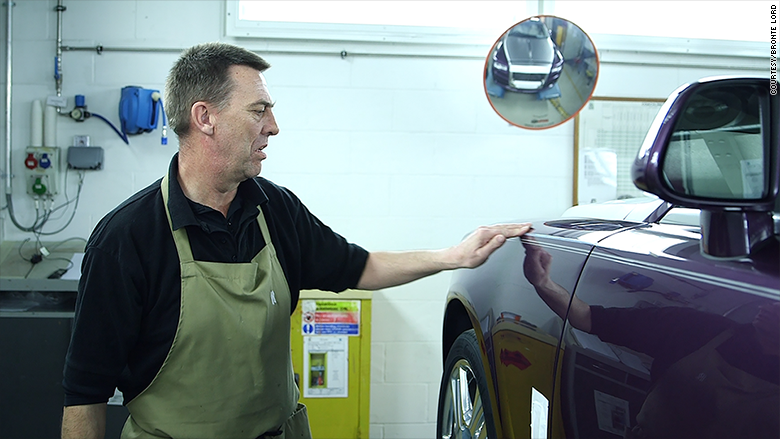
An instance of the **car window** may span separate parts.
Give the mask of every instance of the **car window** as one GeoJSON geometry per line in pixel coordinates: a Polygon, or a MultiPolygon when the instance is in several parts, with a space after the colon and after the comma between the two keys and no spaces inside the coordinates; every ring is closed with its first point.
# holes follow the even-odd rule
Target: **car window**
{"type": "Polygon", "coordinates": [[[508,35],[518,37],[526,37],[543,39],[549,37],[549,32],[545,25],[538,21],[525,21],[511,29],[508,35]]]}

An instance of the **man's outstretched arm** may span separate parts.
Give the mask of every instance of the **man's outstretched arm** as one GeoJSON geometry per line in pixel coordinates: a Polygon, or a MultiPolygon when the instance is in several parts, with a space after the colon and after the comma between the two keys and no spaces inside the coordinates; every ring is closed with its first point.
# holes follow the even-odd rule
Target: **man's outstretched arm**
{"type": "Polygon", "coordinates": [[[102,402],[101,404],[79,405],[64,407],[61,434],[63,439],[103,439],[105,435],[106,414],[107,404],[102,402]]]}
{"type": "Polygon", "coordinates": [[[357,286],[358,289],[375,290],[400,285],[446,270],[462,268],[473,268],[480,265],[509,238],[521,236],[530,230],[531,224],[501,224],[503,225],[485,226],[479,228],[457,245],[442,250],[428,250],[397,252],[370,252],[365,267],[357,286]]]}

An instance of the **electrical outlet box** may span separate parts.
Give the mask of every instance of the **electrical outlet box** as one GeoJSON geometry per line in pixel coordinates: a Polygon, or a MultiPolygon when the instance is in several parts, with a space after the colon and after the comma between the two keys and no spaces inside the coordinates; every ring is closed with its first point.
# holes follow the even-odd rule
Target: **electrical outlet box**
{"type": "Polygon", "coordinates": [[[58,194],[59,172],[59,164],[60,148],[56,147],[27,147],[25,151],[24,163],[25,179],[28,194],[35,198],[50,198],[58,194]]]}
{"type": "Polygon", "coordinates": [[[67,157],[68,166],[70,169],[91,170],[99,170],[103,168],[104,152],[103,147],[95,146],[73,146],[68,148],[67,157]]]}

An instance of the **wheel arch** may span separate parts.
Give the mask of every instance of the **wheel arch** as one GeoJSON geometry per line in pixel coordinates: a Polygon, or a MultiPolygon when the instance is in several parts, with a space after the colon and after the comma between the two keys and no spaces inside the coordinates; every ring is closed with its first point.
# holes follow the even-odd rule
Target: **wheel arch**
{"type": "Polygon", "coordinates": [[[494,372],[492,364],[485,351],[485,344],[484,335],[472,309],[468,307],[469,303],[465,298],[459,295],[451,295],[445,309],[444,318],[442,344],[442,364],[446,369],[447,358],[457,338],[463,333],[473,329],[479,346],[479,355],[485,379],[487,383],[487,394],[482,396],[491,407],[492,423],[498,437],[503,437],[504,428],[497,398],[497,390],[495,386],[494,372]]]}
{"type": "MultiPolygon", "coordinates": [[[[470,329],[478,329],[472,322],[471,316],[462,302],[456,298],[449,300],[445,311],[443,327],[442,342],[442,364],[444,364],[451,349],[453,344],[460,334],[470,329]]],[[[481,334],[477,333],[478,339],[481,338],[481,334]]]]}

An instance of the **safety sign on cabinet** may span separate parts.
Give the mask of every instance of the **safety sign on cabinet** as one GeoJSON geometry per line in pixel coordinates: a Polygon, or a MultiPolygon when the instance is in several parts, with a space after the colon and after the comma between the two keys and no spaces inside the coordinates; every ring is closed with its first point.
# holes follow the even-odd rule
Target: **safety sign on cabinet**
{"type": "Polygon", "coordinates": [[[301,300],[302,320],[302,334],[306,336],[315,335],[337,335],[360,336],[360,300],[301,300]]]}

